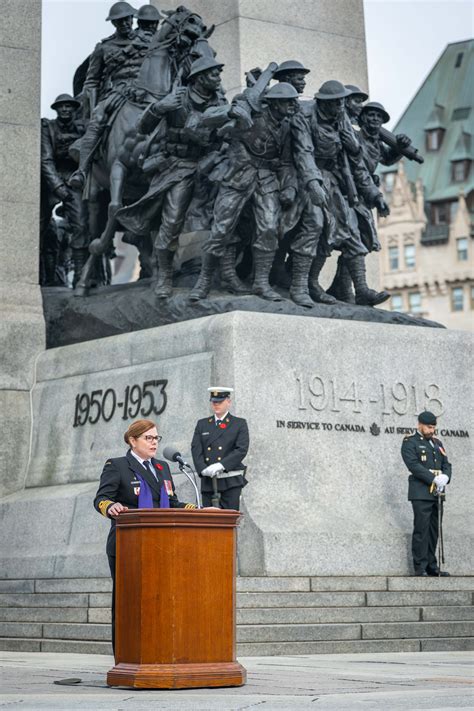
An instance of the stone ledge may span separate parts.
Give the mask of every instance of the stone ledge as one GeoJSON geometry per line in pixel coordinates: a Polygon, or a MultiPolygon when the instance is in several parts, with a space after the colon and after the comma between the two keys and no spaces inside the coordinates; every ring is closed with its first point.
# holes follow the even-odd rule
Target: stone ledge
{"type": "Polygon", "coordinates": [[[236,296],[212,292],[211,298],[190,306],[188,299],[189,289],[176,289],[172,297],[164,302],[157,302],[150,287],[150,279],[130,284],[97,288],[90,296],[81,298],[75,297],[69,288],[42,288],[47,334],[47,349],[150,328],[235,311],[265,313],[346,320],[399,325],[422,326],[443,328],[440,324],[424,319],[417,319],[401,313],[363,306],[356,306],[339,302],[333,305],[315,304],[311,310],[298,306],[286,298],[280,302],[269,302],[254,296],[236,296]]]}
{"type": "Polygon", "coordinates": [[[357,624],[303,624],[299,625],[283,624],[277,624],[273,625],[240,625],[237,629],[237,643],[253,642],[288,642],[330,640],[339,640],[361,639],[361,627],[357,624]]]}
{"type": "Polygon", "coordinates": [[[362,639],[390,639],[440,637],[467,637],[474,636],[474,623],[464,621],[460,622],[455,621],[443,622],[425,622],[415,623],[384,623],[374,624],[368,623],[362,625],[362,639]]]}
{"type": "Polygon", "coordinates": [[[286,593],[237,593],[237,608],[245,608],[250,607],[255,608],[262,607],[266,608],[273,607],[344,607],[365,606],[365,593],[361,592],[346,593],[342,592],[328,593],[304,592],[302,593],[292,592],[286,593]]]}

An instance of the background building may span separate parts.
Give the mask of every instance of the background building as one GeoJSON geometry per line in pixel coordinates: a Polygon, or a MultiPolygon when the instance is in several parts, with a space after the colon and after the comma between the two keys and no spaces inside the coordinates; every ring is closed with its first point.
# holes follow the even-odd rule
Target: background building
{"type": "Polygon", "coordinates": [[[406,133],[426,159],[423,164],[407,161],[382,169],[382,183],[391,208],[390,217],[379,222],[379,234],[383,249],[380,253],[380,270],[382,286],[393,295],[385,308],[422,315],[440,322],[451,328],[474,329],[474,265],[473,246],[474,176],[472,167],[474,123],[474,40],[449,44],[394,128],[394,133],[406,133]]]}

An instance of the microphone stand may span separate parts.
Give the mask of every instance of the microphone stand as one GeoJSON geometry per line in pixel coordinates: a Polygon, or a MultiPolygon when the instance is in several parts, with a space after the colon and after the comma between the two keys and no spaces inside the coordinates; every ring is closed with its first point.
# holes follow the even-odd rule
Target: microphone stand
{"type": "Polygon", "coordinates": [[[201,499],[199,491],[197,486],[190,474],[186,469],[189,469],[195,477],[195,472],[189,464],[182,463],[178,463],[179,468],[182,473],[186,476],[191,483],[195,491],[197,506],[198,510],[203,508],[201,499]]]}

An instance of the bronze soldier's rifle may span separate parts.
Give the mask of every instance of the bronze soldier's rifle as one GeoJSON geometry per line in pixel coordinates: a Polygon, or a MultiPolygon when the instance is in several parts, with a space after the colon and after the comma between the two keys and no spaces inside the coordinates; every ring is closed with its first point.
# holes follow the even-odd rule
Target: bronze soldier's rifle
{"type": "Polygon", "coordinates": [[[424,158],[419,153],[417,149],[411,145],[402,148],[398,143],[396,137],[393,133],[382,127],[379,130],[380,139],[391,148],[397,150],[402,155],[412,161],[422,164],[424,163],[424,158]]]}

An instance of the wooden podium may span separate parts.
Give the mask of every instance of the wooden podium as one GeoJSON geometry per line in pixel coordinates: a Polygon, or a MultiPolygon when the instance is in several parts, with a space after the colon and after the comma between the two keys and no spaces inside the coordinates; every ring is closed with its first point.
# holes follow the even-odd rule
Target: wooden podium
{"type": "Polygon", "coordinates": [[[246,671],[236,660],[235,622],[236,530],[240,513],[232,510],[205,511],[176,509],[140,509],[121,513],[117,519],[117,544],[115,610],[115,665],[107,674],[107,685],[137,688],[183,688],[239,686],[246,682],[246,671]]]}

